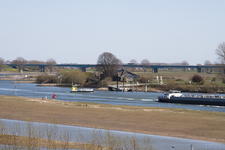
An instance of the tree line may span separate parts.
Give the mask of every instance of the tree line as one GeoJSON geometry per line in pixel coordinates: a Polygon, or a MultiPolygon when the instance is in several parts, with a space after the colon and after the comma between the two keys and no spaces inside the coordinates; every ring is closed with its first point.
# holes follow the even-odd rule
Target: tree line
{"type": "MultiPolygon", "coordinates": [[[[47,64],[47,68],[48,68],[50,72],[52,72],[55,64],[57,64],[55,60],[52,58],[48,59],[45,63],[45,61],[31,60],[29,60],[29,61],[25,59],[22,57],[17,57],[16,59],[11,61],[10,64],[15,64],[17,67],[19,72],[20,71],[24,69],[24,65],[27,64],[47,64]]],[[[5,62],[3,58],[0,57],[0,70],[1,72],[4,67],[5,62]]],[[[36,67],[26,67],[32,70],[38,70],[38,68],[36,67]]]]}
{"type": "MultiPolygon", "coordinates": [[[[113,54],[108,52],[105,52],[98,56],[97,63],[98,67],[96,68],[97,70],[102,72],[103,73],[103,77],[107,77],[108,75],[110,77],[117,72],[118,69],[122,67],[120,66],[124,63],[114,55],[113,54]]],[[[16,59],[11,62],[11,64],[16,64],[18,68],[19,71],[23,69],[25,64],[47,64],[47,68],[49,69],[50,73],[53,71],[55,63],[56,64],[57,64],[55,60],[52,58],[48,59],[46,62],[42,61],[34,60],[28,61],[26,60],[22,57],[17,57],[16,59]]],[[[215,51],[215,53],[218,57],[218,62],[215,63],[221,65],[221,70],[225,72],[225,67],[222,67],[225,63],[225,42],[221,42],[223,43],[220,43],[215,51]]],[[[147,59],[143,59],[140,64],[147,67],[145,67],[143,68],[146,73],[147,68],[150,64],[150,61],[147,59]]],[[[4,63],[4,59],[0,57],[0,71],[2,71],[4,63]]],[[[210,66],[213,63],[208,60],[207,59],[204,63],[204,65],[210,66]]],[[[190,64],[185,60],[181,62],[180,65],[187,66],[190,64]]],[[[131,59],[129,63],[134,64],[138,64],[138,63],[135,59],[131,59]]],[[[196,65],[200,65],[202,64],[198,64],[196,65]]],[[[185,68],[184,71],[186,70],[185,68]]]]}

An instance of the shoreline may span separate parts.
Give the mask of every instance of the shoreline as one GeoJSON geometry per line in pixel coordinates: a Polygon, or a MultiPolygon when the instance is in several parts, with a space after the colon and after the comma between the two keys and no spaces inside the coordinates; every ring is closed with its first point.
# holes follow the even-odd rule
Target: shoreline
{"type": "MultiPolygon", "coordinates": [[[[3,77],[5,76],[0,76],[0,80],[8,80],[13,81],[10,83],[34,83],[38,84],[37,86],[55,87],[71,87],[71,84],[65,83],[60,84],[58,83],[37,83],[36,80],[35,75],[30,74],[32,75],[29,76],[28,74],[28,76],[24,74],[17,74],[15,75],[10,75],[3,77]]],[[[207,94],[214,93],[221,94],[225,94],[225,91],[214,91],[214,92],[198,90],[197,91],[193,89],[187,88],[187,90],[180,90],[181,92],[192,93],[203,93],[207,94]]],[[[147,90],[147,92],[155,92],[159,93],[168,92],[168,89],[164,87],[151,87],[151,85],[148,85],[147,90]]],[[[96,85],[90,86],[90,85],[88,86],[83,86],[80,88],[96,88],[93,90],[100,91],[109,91],[107,88],[109,87],[96,87],[96,85]]],[[[137,92],[145,92],[145,87],[142,85],[137,87],[137,92]]],[[[136,92],[136,88],[135,88],[133,92],[136,92]]],[[[5,73],[0,73],[3,74],[5,73]]],[[[154,85],[156,84],[151,84],[154,85]]]]}
{"type": "Polygon", "coordinates": [[[162,108],[148,107],[111,105],[91,103],[71,102],[67,102],[58,100],[35,98],[0,95],[0,116],[2,119],[21,120],[25,121],[29,116],[31,120],[37,122],[50,123],[54,120],[57,124],[96,128],[141,133],[174,137],[214,142],[221,143],[225,143],[225,132],[223,128],[225,124],[225,113],[186,110],[173,108],[162,108]]]}

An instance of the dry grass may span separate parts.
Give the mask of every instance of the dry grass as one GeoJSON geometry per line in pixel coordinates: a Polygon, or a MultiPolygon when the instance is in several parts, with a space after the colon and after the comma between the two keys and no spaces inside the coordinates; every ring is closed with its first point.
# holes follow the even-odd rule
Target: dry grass
{"type": "Polygon", "coordinates": [[[46,149],[59,149],[66,150],[70,149],[101,150],[106,149],[113,150],[124,149],[135,150],[140,149],[151,150],[156,149],[151,145],[151,140],[149,136],[147,136],[139,140],[134,137],[129,137],[127,136],[123,138],[110,132],[109,130],[103,131],[105,132],[95,129],[91,132],[88,139],[84,138],[84,136],[81,132],[77,133],[73,133],[73,132],[66,129],[62,130],[55,124],[49,125],[43,125],[39,124],[37,127],[34,123],[28,120],[22,127],[19,123],[15,123],[9,126],[4,123],[0,121],[0,150],[13,149],[17,150],[32,149],[39,150],[43,147],[46,149]],[[70,136],[73,135],[73,137],[70,136]]]}
{"type": "MultiPolygon", "coordinates": [[[[36,149],[40,149],[37,147],[47,147],[51,149],[59,148],[62,149],[73,149],[71,148],[80,149],[81,147],[85,148],[89,148],[93,146],[89,144],[88,144],[72,142],[58,141],[44,139],[38,138],[33,138],[21,136],[9,135],[0,135],[0,144],[2,144],[2,148],[1,146],[0,149],[8,149],[7,146],[8,145],[13,145],[13,148],[16,149],[20,149],[19,145],[20,146],[25,146],[30,148],[30,149],[34,148],[36,149]],[[29,142],[30,140],[30,144],[29,142]]],[[[21,149],[23,149],[22,147],[21,149]]]]}
{"type": "Polygon", "coordinates": [[[88,103],[66,102],[48,99],[49,100],[43,100],[40,98],[33,98],[9,96],[0,96],[0,118],[5,119],[26,120],[27,117],[31,117],[32,121],[39,122],[51,123],[51,120],[55,120],[57,124],[72,125],[78,126],[99,128],[133,132],[143,133],[176,137],[193,139],[224,143],[225,143],[225,132],[224,128],[225,124],[225,113],[214,112],[196,111],[179,109],[146,107],[132,106],[116,106],[112,105],[88,103]]]}
{"type": "Polygon", "coordinates": [[[159,72],[158,73],[146,72],[147,73],[143,72],[133,72],[136,74],[141,76],[142,77],[152,78],[152,79],[156,80],[156,76],[161,76],[165,79],[172,79],[176,80],[177,79],[181,79],[185,81],[189,81],[195,74],[197,74],[201,76],[206,80],[212,80],[213,77],[217,77],[219,75],[215,74],[201,73],[197,73],[197,71],[188,71],[184,72],[180,70],[159,70],[159,72]]]}

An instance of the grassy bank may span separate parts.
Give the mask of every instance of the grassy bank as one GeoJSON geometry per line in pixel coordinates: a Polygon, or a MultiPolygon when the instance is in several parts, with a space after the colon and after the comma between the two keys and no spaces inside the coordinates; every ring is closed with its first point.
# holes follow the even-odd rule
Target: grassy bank
{"type": "Polygon", "coordinates": [[[67,102],[49,99],[43,100],[40,98],[34,98],[22,97],[8,96],[0,95],[0,118],[5,119],[21,120],[26,121],[26,117],[30,117],[33,121],[38,122],[51,123],[51,120],[55,120],[57,124],[81,126],[84,127],[88,127],[104,129],[109,129],[123,131],[143,133],[156,135],[160,135],[184,138],[201,140],[225,143],[225,133],[224,129],[225,123],[225,113],[201,111],[196,111],[180,109],[162,108],[132,106],[124,106],[100,104],[89,103],[67,102]]]}

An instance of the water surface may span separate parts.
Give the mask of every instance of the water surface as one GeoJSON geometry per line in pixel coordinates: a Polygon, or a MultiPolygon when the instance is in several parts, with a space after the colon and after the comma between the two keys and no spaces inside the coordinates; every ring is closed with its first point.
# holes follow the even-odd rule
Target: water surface
{"type": "MultiPolygon", "coordinates": [[[[225,112],[225,107],[223,106],[214,106],[194,105],[181,104],[167,103],[162,103],[158,102],[157,97],[161,95],[163,93],[150,92],[146,93],[142,92],[124,92],[102,91],[95,91],[92,93],[70,93],[71,88],[67,87],[45,87],[37,86],[37,84],[33,83],[9,83],[12,81],[6,81],[0,80],[0,95],[15,95],[25,97],[46,98],[51,98],[54,92],[56,95],[56,99],[58,100],[72,102],[89,102],[107,104],[116,105],[120,105],[143,106],[160,107],[171,108],[178,108],[194,110],[210,111],[221,112],[225,112]]],[[[192,94],[197,95],[203,95],[200,93],[184,93],[184,95],[192,94]]],[[[217,94],[215,95],[220,95],[225,96],[222,94],[217,94]]]]}
{"type": "MultiPolygon", "coordinates": [[[[145,134],[136,133],[119,131],[111,130],[107,130],[90,128],[74,126],[60,125],[56,124],[57,128],[59,132],[64,131],[62,132],[68,131],[70,134],[69,138],[71,142],[77,141],[77,137],[81,134],[83,135],[84,139],[84,141],[91,140],[92,135],[94,130],[101,133],[104,139],[105,132],[109,132],[114,135],[122,138],[129,137],[129,138],[133,137],[139,141],[143,141],[142,140],[147,137],[150,137],[151,141],[151,144],[158,150],[189,150],[191,149],[191,145],[193,145],[194,149],[197,150],[224,150],[225,148],[225,144],[195,140],[179,138],[169,137],[165,136],[161,136],[145,134]]],[[[4,122],[8,127],[12,126],[15,123],[19,123],[19,125],[24,134],[26,137],[25,130],[27,122],[14,120],[0,119],[0,122],[4,122]]],[[[47,128],[46,127],[54,126],[56,125],[43,123],[32,122],[34,126],[38,128],[43,127],[47,128]]],[[[46,138],[44,134],[42,138],[46,138]]]]}

